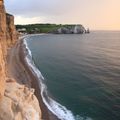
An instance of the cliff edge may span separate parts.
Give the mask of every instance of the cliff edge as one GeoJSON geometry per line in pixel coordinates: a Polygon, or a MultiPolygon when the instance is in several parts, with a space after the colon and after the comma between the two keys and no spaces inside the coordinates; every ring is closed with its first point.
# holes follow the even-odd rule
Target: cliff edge
{"type": "Polygon", "coordinates": [[[0,120],[39,120],[41,119],[41,113],[38,101],[35,95],[34,94],[34,89],[26,87],[25,85],[21,85],[16,82],[17,81],[12,78],[8,77],[7,72],[7,66],[8,66],[6,61],[8,48],[12,48],[15,44],[18,38],[17,37],[17,33],[14,24],[14,16],[7,13],[6,13],[3,0],[0,0],[0,120]]]}

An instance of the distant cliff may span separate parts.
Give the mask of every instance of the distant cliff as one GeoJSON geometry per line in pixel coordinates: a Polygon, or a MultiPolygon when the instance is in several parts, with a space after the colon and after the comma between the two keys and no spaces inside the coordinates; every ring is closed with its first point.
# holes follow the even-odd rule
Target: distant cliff
{"type": "Polygon", "coordinates": [[[61,34],[79,34],[88,33],[88,32],[84,27],[84,26],[80,24],[76,25],[72,24],[62,24],[64,25],[60,24],[29,24],[27,25],[16,25],[17,30],[20,34],[24,33],[22,34],[34,34],[39,33],[37,34],[42,33],[46,33],[61,34]]]}
{"type": "Polygon", "coordinates": [[[65,25],[67,26],[62,26],[59,28],[53,31],[52,33],[61,34],[81,34],[85,33],[86,30],[85,29],[82,25],[65,25]]]}

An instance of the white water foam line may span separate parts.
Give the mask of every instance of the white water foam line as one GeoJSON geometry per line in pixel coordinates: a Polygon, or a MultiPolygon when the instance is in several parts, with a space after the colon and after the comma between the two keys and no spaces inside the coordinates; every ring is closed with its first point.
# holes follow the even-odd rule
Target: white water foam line
{"type": "Polygon", "coordinates": [[[38,77],[39,81],[39,85],[41,90],[41,95],[44,103],[50,111],[60,119],[63,120],[92,120],[91,118],[87,117],[86,118],[86,119],[82,117],[78,116],[75,117],[71,111],[69,110],[64,106],[63,106],[51,98],[47,95],[47,89],[46,85],[41,81],[45,79],[44,78],[41,73],[35,65],[32,59],[32,54],[28,46],[27,41],[29,38],[30,37],[26,37],[25,39],[24,37],[24,45],[25,45],[28,52],[29,53],[25,56],[27,57],[25,58],[29,66],[37,77],[38,77]],[[44,96],[44,92],[47,96],[47,100],[44,96]]]}

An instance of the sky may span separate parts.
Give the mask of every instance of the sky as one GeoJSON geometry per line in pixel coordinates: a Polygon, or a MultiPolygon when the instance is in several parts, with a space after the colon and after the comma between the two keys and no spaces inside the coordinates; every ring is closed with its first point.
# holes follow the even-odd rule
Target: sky
{"type": "Polygon", "coordinates": [[[5,1],[6,11],[14,15],[15,17],[15,24],[22,24],[41,23],[47,23],[66,24],[81,24],[87,28],[89,28],[95,30],[120,30],[120,0],[3,0],[5,1]]]}

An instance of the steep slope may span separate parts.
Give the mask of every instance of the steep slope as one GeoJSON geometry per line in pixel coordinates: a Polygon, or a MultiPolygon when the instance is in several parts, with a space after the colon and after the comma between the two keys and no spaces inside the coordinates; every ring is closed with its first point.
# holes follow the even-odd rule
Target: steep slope
{"type": "Polygon", "coordinates": [[[3,97],[5,88],[5,58],[7,49],[6,48],[7,44],[6,43],[6,16],[5,9],[3,3],[3,2],[4,1],[0,0],[0,99],[3,97]]]}
{"type": "Polygon", "coordinates": [[[40,120],[41,118],[41,113],[38,100],[34,94],[34,89],[26,87],[25,85],[21,85],[17,83],[15,79],[12,78],[12,76],[8,76],[8,71],[7,67],[8,67],[7,61],[7,57],[8,49],[12,48],[16,43],[17,39],[17,33],[14,24],[14,16],[10,15],[11,14],[6,13],[3,0],[0,0],[0,120],[40,120]]]}
{"type": "Polygon", "coordinates": [[[14,21],[14,17],[12,15],[8,14],[7,15],[5,9],[4,5],[4,1],[2,0],[0,0],[0,97],[1,99],[4,94],[5,86],[5,78],[6,74],[5,67],[5,62],[7,53],[7,49],[8,47],[13,45],[17,39],[16,28],[15,30],[14,21]]]}

